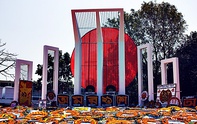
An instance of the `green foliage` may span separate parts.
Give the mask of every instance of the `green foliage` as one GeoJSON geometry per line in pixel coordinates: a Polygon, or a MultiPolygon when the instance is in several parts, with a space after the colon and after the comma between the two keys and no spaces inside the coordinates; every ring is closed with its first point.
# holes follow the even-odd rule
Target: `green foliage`
{"type": "MultiPolygon", "coordinates": [[[[153,46],[153,67],[154,85],[155,93],[156,91],[156,86],[161,83],[160,65],[160,61],[163,59],[170,58],[174,56],[176,52],[176,50],[180,48],[186,42],[184,33],[187,28],[186,22],[183,18],[183,17],[182,13],[178,12],[175,6],[168,3],[167,2],[157,3],[151,1],[149,2],[143,2],[143,3],[141,7],[142,8],[137,11],[133,9],[131,9],[130,13],[124,13],[124,17],[125,31],[135,42],[137,46],[142,44],[151,43],[153,46]]],[[[148,75],[147,74],[147,63],[146,59],[147,57],[146,50],[144,50],[143,53],[143,78],[144,84],[146,84],[148,75]]],[[[111,26],[118,27],[117,25],[119,20],[120,19],[113,19],[108,21],[105,26],[111,26]]]]}
{"type": "MultiPolygon", "coordinates": [[[[182,45],[182,47],[177,51],[175,56],[179,58],[179,62],[180,68],[179,67],[180,75],[180,87],[182,92],[181,93],[182,96],[187,96],[196,95],[197,93],[196,91],[197,87],[197,82],[196,84],[197,78],[197,63],[196,65],[197,59],[197,39],[190,38],[193,36],[188,36],[187,40],[188,39],[186,44],[182,45]]],[[[197,34],[197,32],[192,32],[191,35],[193,34],[197,34]]]]}
{"type": "Polygon", "coordinates": [[[157,4],[152,2],[146,3],[144,2],[139,13],[142,26],[141,31],[142,29],[143,33],[144,39],[139,42],[144,43],[150,43],[152,44],[154,48],[153,53],[154,51],[154,58],[159,60],[171,57],[173,56],[177,48],[179,48],[184,42],[184,37],[183,33],[185,32],[186,27],[186,23],[181,13],[178,12],[175,6],[169,4],[164,2],[160,4],[157,4]]]}
{"type": "MultiPolygon", "coordinates": [[[[68,93],[72,93],[73,91],[73,85],[72,78],[73,76],[71,72],[70,65],[70,54],[66,52],[67,53],[62,54],[62,51],[59,51],[59,72],[58,76],[59,78],[58,85],[59,93],[67,92],[68,93]]],[[[53,84],[53,80],[54,62],[54,56],[51,55],[53,54],[48,54],[48,62],[47,79],[48,84],[47,86],[47,90],[52,89],[53,84]]],[[[39,74],[37,75],[42,76],[42,73],[43,65],[39,64],[37,65],[37,69],[35,73],[35,74],[39,74]]],[[[40,78],[38,78],[37,82],[34,83],[34,86],[37,90],[41,89],[41,85],[42,77],[40,78]]]]}
{"type": "Polygon", "coordinates": [[[59,57],[60,55],[59,62],[59,76],[63,76],[62,77],[66,82],[70,82],[73,77],[71,72],[70,63],[70,56],[68,52],[67,54],[67,52],[62,55],[62,52],[58,53],[60,54],[59,57]]]}
{"type": "Polygon", "coordinates": [[[137,78],[136,78],[128,85],[130,86],[126,87],[126,94],[128,94],[130,96],[129,101],[130,105],[133,106],[134,104],[134,106],[138,104],[138,93],[137,95],[138,91],[137,78]]]}

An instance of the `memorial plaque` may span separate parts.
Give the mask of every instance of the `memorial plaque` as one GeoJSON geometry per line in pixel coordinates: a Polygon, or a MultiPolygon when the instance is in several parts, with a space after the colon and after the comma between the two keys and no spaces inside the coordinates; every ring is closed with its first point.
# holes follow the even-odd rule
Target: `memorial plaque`
{"type": "Polygon", "coordinates": [[[80,95],[74,95],[73,94],[72,99],[71,103],[72,101],[72,106],[77,107],[84,106],[84,96],[80,95]]]}
{"type": "Polygon", "coordinates": [[[176,95],[176,84],[165,84],[163,85],[158,85],[157,88],[157,98],[161,103],[162,104],[164,105],[165,104],[169,101],[167,100],[170,100],[171,97],[175,97],[176,95]]]}
{"type": "Polygon", "coordinates": [[[69,95],[58,95],[57,99],[58,103],[58,106],[61,107],[66,107],[70,105],[69,103],[70,101],[69,95]]]}
{"type": "Polygon", "coordinates": [[[55,98],[56,96],[54,92],[48,92],[46,96],[48,101],[55,101],[55,98]]]}
{"type": "Polygon", "coordinates": [[[121,107],[125,107],[129,105],[128,100],[129,102],[128,98],[129,99],[128,95],[117,95],[116,98],[116,106],[121,107]]]}
{"type": "Polygon", "coordinates": [[[19,105],[26,106],[31,106],[32,96],[32,83],[33,82],[29,81],[20,80],[19,87],[19,105]]]}
{"type": "Polygon", "coordinates": [[[184,107],[193,107],[197,106],[197,96],[189,96],[187,97],[183,97],[183,102],[182,100],[183,106],[184,107]]]}
{"type": "Polygon", "coordinates": [[[109,107],[115,105],[113,104],[114,102],[114,96],[110,95],[105,95],[101,96],[101,106],[104,107],[109,107]]]}
{"type": "Polygon", "coordinates": [[[98,96],[94,95],[90,95],[86,96],[86,106],[91,107],[97,107],[98,105],[98,96]]]}

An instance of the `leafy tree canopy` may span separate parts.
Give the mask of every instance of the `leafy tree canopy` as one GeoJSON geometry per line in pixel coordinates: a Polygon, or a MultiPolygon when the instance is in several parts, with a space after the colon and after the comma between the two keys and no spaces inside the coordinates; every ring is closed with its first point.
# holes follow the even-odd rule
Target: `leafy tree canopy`
{"type": "Polygon", "coordinates": [[[197,44],[197,32],[195,31],[196,32],[191,32],[191,35],[188,36],[188,40],[186,44],[182,45],[180,49],[178,49],[175,55],[175,56],[179,58],[179,62],[180,68],[179,67],[180,75],[180,82],[181,86],[180,86],[182,93],[181,91],[182,96],[187,96],[196,95],[197,93],[196,91],[197,87],[197,82],[196,84],[197,78],[197,63],[196,65],[197,59],[197,48],[196,50],[197,44]]]}
{"type": "MultiPolygon", "coordinates": [[[[173,5],[170,4],[166,2],[158,3],[150,1],[151,2],[143,2],[143,3],[140,9],[136,11],[133,9],[131,9],[130,13],[124,13],[124,20],[125,32],[135,41],[136,45],[140,45],[148,43],[151,43],[153,47],[153,68],[154,84],[155,88],[154,88],[156,91],[156,85],[161,84],[160,65],[160,61],[163,59],[170,58],[174,56],[176,52],[176,50],[186,43],[187,39],[187,38],[184,34],[187,28],[186,22],[183,17],[182,13],[178,12],[177,8],[173,5]]],[[[143,53],[143,70],[144,74],[143,75],[144,81],[146,84],[147,80],[147,63],[146,59],[147,57],[146,50],[144,50],[143,53]]],[[[112,27],[117,27],[118,29],[119,23],[119,19],[113,18],[115,19],[108,19],[108,21],[105,25],[105,26],[112,27]]]]}
{"type": "MultiPolygon", "coordinates": [[[[67,92],[73,92],[73,84],[72,79],[73,75],[71,74],[70,63],[70,54],[66,52],[67,53],[62,54],[62,51],[59,51],[59,71],[58,78],[59,76],[58,87],[60,93],[67,92]]],[[[48,54],[48,64],[47,77],[48,85],[47,89],[52,89],[53,83],[53,75],[54,67],[53,69],[54,61],[54,56],[52,54],[48,54]]],[[[37,69],[35,73],[35,74],[39,74],[37,75],[42,76],[42,73],[43,65],[39,64],[37,65],[37,69]]],[[[42,78],[43,77],[39,78],[35,84],[34,84],[36,89],[40,89],[41,88],[41,84],[42,78]]]]}

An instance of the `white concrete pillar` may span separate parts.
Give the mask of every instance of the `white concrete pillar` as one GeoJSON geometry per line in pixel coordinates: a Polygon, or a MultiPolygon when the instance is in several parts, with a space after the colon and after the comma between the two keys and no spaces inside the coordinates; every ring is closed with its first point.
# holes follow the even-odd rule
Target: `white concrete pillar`
{"type": "Polygon", "coordinates": [[[42,78],[42,91],[41,96],[42,100],[46,99],[47,89],[47,76],[48,62],[48,49],[45,48],[47,47],[44,47],[43,52],[43,63],[42,78]]]}
{"type": "Polygon", "coordinates": [[[138,55],[138,105],[141,105],[142,104],[141,97],[141,93],[143,89],[143,75],[142,77],[143,72],[142,63],[142,58],[141,49],[138,47],[137,51],[138,55]]]}
{"type": "Polygon", "coordinates": [[[75,42],[75,54],[74,61],[75,59],[74,64],[74,95],[82,94],[81,93],[81,61],[82,53],[81,38],[78,25],[77,23],[76,14],[75,16],[76,11],[74,10],[70,11],[72,12],[72,17],[73,27],[75,42]]]}
{"type": "Polygon", "coordinates": [[[178,58],[176,57],[171,58],[162,60],[161,61],[161,73],[162,85],[164,85],[168,83],[167,80],[167,71],[166,67],[168,63],[172,63],[173,65],[173,82],[174,80],[173,84],[176,84],[176,97],[180,99],[180,87],[179,72],[179,65],[178,58]]]}
{"type": "MultiPolygon", "coordinates": [[[[48,65],[48,52],[49,50],[54,51],[54,65],[53,80],[53,90],[56,96],[58,95],[58,78],[59,62],[59,48],[54,47],[45,45],[43,49],[43,63],[42,78],[42,94],[41,98],[44,99],[46,99],[47,91],[47,77],[48,73],[47,75],[48,65]]],[[[56,98],[57,100],[57,97],[56,98]]]]}
{"type": "Polygon", "coordinates": [[[16,59],[16,64],[15,73],[14,88],[14,96],[13,100],[16,101],[18,101],[19,89],[19,85],[21,70],[21,66],[23,65],[27,65],[28,69],[27,67],[28,71],[27,69],[27,79],[28,81],[32,81],[32,77],[33,63],[32,61],[23,60],[19,59],[16,59]]]}
{"type": "Polygon", "coordinates": [[[99,11],[96,11],[96,17],[97,33],[97,93],[99,100],[99,106],[101,106],[101,97],[103,94],[103,40],[102,31],[100,23],[99,11]]]}
{"type": "Polygon", "coordinates": [[[152,55],[152,47],[150,43],[147,49],[147,55],[148,53],[147,60],[148,62],[147,66],[148,70],[148,89],[149,97],[149,101],[154,100],[154,90],[153,75],[153,70],[152,55]]]}
{"type": "Polygon", "coordinates": [[[150,44],[144,44],[146,45],[142,45],[138,46],[138,54],[137,52],[138,56],[138,104],[141,105],[142,103],[141,99],[141,95],[143,88],[143,74],[142,69],[143,71],[142,58],[142,51],[143,49],[147,49],[147,59],[148,65],[147,63],[148,75],[148,89],[149,101],[152,100],[154,100],[154,90],[153,75],[152,57],[152,45],[150,44]]]}
{"type": "Polygon", "coordinates": [[[56,96],[55,99],[57,102],[58,88],[58,81],[59,77],[58,79],[59,65],[59,50],[57,47],[56,50],[53,52],[55,52],[54,57],[54,61],[55,59],[54,63],[54,67],[53,80],[53,89],[56,96]]]}
{"type": "Polygon", "coordinates": [[[119,46],[118,44],[119,48],[118,46],[119,50],[119,94],[121,94],[125,95],[125,46],[124,31],[124,13],[123,9],[119,11],[120,15],[120,20],[119,35],[119,42],[118,40],[119,46]]]}

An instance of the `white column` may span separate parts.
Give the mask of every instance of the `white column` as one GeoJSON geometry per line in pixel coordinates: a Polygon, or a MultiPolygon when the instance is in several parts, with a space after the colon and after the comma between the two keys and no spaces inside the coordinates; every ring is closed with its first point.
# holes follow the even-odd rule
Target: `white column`
{"type": "Polygon", "coordinates": [[[142,71],[143,69],[142,62],[142,58],[141,49],[138,47],[137,51],[138,55],[137,53],[138,57],[138,105],[141,105],[142,104],[140,96],[143,88],[143,80],[142,73],[143,75],[142,71]]]}
{"type": "Polygon", "coordinates": [[[175,62],[173,64],[173,72],[174,82],[176,85],[176,97],[180,99],[180,86],[179,73],[179,63],[178,58],[174,58],[175,60],[174,59],[175,62]]]}
{"type": "Polygon", "coordinates": [[[153,76],[153,72],[152,57],[152,45],[150,44],[146,44],[138,46],[138,53],[137,51],[138,57],[138,104],[140,105],[142,104],[141,99],[141,93],[143,89],[143,74],[142,69],[143,71],[142,56],[142,49],[147,49],[147,60],[148,64],[147,62],[148,76],[148,89],[149,101],[152,100],[154,100],[154,89],[153,76]]]}
{"type": "Polygon", "coordinates": [[[154,100],[154,90],[153,75],[153,71],[152,56],[152,48],[151,44],[148,44],[147,51],[147,56],[148,54],[147,58],[148,64],[147,63],[148,73],[148,89],[149,97],[149,101],[154,100]]]}
{"type": "Polygon", "coordinates": [[[97,93],[99,100],[99,106],[101,106],[101,97],[103,94],[103,43],[102,30],[100,24],[100,22],[99,11],[96,11],[96,16],[97,32],[97,93]]]}
{"type": "Polygon", "coordinates": [[[75,58],[74,67],[74,77],[75,75],[74,80],[75,78],[74,83],[74,95],[81,94],[81,57],[82,53],[81,55],[82,50],[80,49],[82,49],[81,46],[81,39],[79,31],[77,22],[75,14],[75,11],[72,10],[71,13],[72,11],[72,16],[73,28],[74,32],[75,44],[75,56],[74,60],[75,58]]]}
{"type": "Polygon", "coordinates": [[[58,88],[58,77],[59,63],[59,49],[58,48],[54,48],[54,53],[55,51],[54,58],[54,66],[53,81],[53,89],[56,96],[55,99],[57,102],[58,88]]]}
{"type": "Polygon", "coordinates": [[[33,66],[33,62],[31,61],[26,61],[27,63],[28,68],[28,72],[27,77],[28,75],[27,79],[28,81],[32,81],[32,76],[33,66]]]}
{"type": "MultiPolygon", "coordinates": [[[[56,96],[58,95],[58,75],[59,65],[58,67],[59,63],[59,48],[54,47],[45,45],[44,47],[43,62],[43,69],[42,73],[43,71],[42,78],[42,99],[46,99],[47,91],[47,77],[48,73],[47,75],[48,65],[48,50],[50,50],[54,52],[54,66],[53,70],[54,68],[53,77],[53,90],[56,96]]],[[[56,98],[57,100],[57,97],[56,98]]]]}
{"type": "Polygon", "coordinates": [[[160,84],[164,85],[167,84],[167,75],[166,66],[166,62],[165,64],[163,60],[161,60],[161,75],[162,83],[160,84]]]}
{"type": "Polygon", "coordinates": [[[44,46],[43,53],[43,63],[42,78],[42,95],[41,96],[42,100],[46,99],[47,89],[47,76],[48,62],[48,51],[47,46],[44,46]]]}
{"type": "Polygon", "coordinates": [[[124,12],[123,10],[118,12],[120,12],[120,21],[119,36],[119,42],[118,40],[119,46],[118,44],[119,48],[119,94],[121,94],[125,95],[125,48],[124,33],[124,12]]]}
{"type": "Polygon", "coordinates": [[[27,75],[28,76],[27,79],[29,81],[33,80],[32,79],[32,73],[33,63],[34,62],[25,60],[17,59],[16,60],[15,74],[14,87],[14,94],[13,98],[14,96],[13,100],[16,101],[18,101],[19,89],[20,74],[21,72],[20,73],[21,69],[21,65],[27,65],[28,68],[26,69],[28,69],[27,72],[28,70],[27,75]]]}
{"type": "Polygon", "coordinates": [[[16,101],[18,101],[19,87],[20,73],[20,69],[21,69],[20,65],[20,61],[18,60],[16,60],[15,74],[14,87],[14,94],[13,98],[14,96],[13,100],[16,101]]]}
{"type": "Polygon", "coordinates": [[[162,85],[169,83],[167,81],[167,71],[166,67],[168,63],[173,63],[173,82],[174,80],[173,84],[176,84],[176,97],[180,99],[180,87],[179,72],[179,65],[178,58],[176,57],[172,57],[174,58],[164,59],[166,60],[161,60],[161,71],[162,85]]]}

